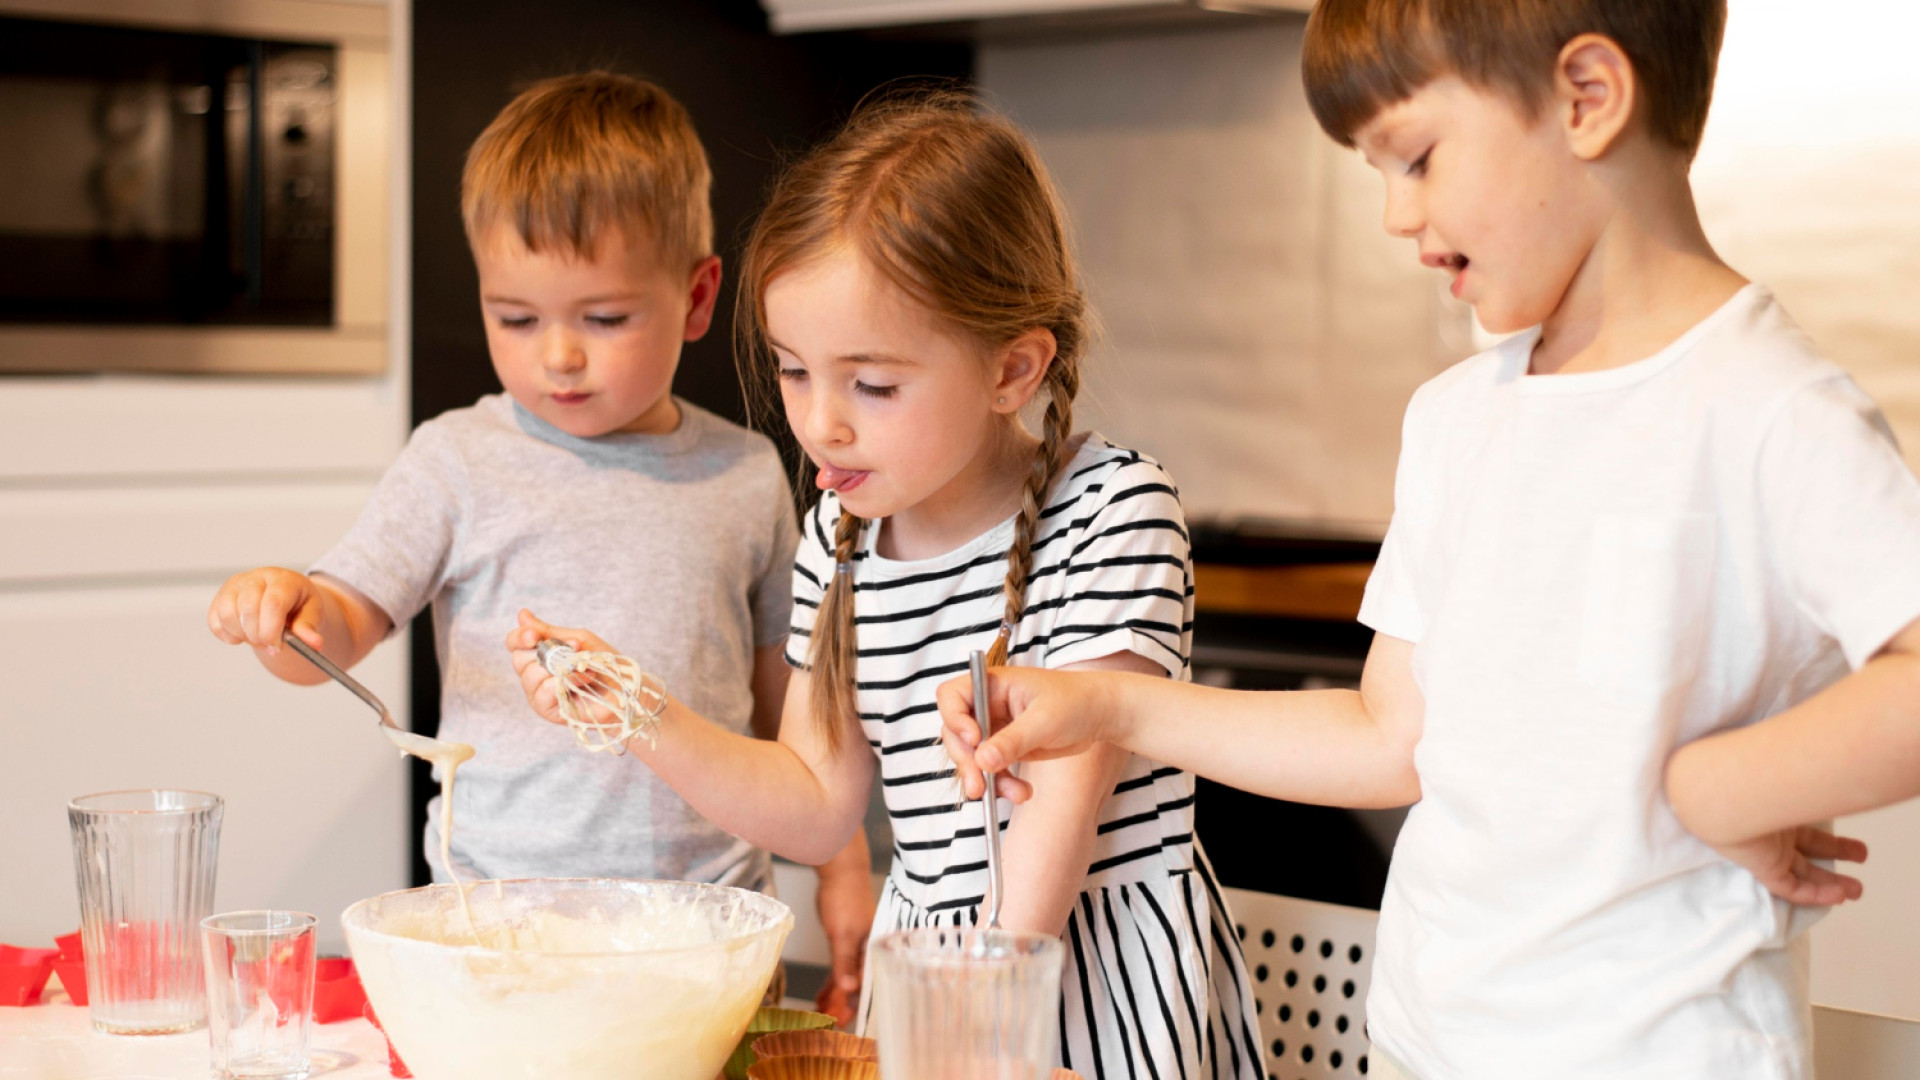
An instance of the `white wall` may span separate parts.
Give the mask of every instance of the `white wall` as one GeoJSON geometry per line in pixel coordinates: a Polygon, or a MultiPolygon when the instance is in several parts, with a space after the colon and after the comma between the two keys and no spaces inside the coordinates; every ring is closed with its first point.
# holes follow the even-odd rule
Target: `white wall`
{"type": "MultiPolygon", "coordinates": [[[[982,50],[978,70],[985,90],[1034,132],[1076,218],[1087,279],[1108,333],[1090,368],[1082,420],[1160,457],[1180,483],[1190,513],[1333,518],[1385,523],[1403,403],[1420,382],[1470,349],[1468,317],[1414,261],[1412,245],[1382,232],[1380,179],[1319,132],[1306,108],[1297,73],[1302,20],[1208,31],[1068,42],[995,43],[982,50]]],[[[1920,71],[1904,52],[1920,32],[1920,7],[1897,0],[1732,0],[1715,107],[1694,176],[1707,232],[1734,266],[1771,286],[1812,335],[1880,400],[1914,463],[1920,463],[1920,71]]],[[[1872,846],[1865,901],[1836,912],[1815,930],[1814,995],[1820,1002],[1920,1018],[1920,802],[1842,822],[1872,846]]]]}
{"type": "MultiPolygon", "coordinates": [[[[0,942],[41,945],[79,923],[64,806],[73,795],[124,787],[183,787],[218,792],[227,800],[216,903],[222,909],[275,906],[312,911],[321,917],[323,948],[339,950],[338,912],[354,899],[406,885],[408,861],[406,772],[365,707],[339,687],[293,688],[264,674],[245,651],[218,644],[205,629],[205,609],[217,585],[232,572],[262,563],[303,567],[345,529],[409,427],[404,288],[382,298],[390,364],[380,378],[242,378],[195,376],[0,377],[0,814],[0,942]]],[[[373,106],[394,162],[377,204],[387,208],[394,250],[343,254],[362,280],[406,281],[406,5],[392,10],[392,49],[371,54],[390,63],[391,97],[373,106]]],[[[356,673],[404,718],[407,686],[404,637],[376,651],[356,673]]]]}
{"type": "Polygon", "coordinates": [[[977,69],[983,89],[1034,133],[1074,216],[1085,276],[1106,332],[1088,368],[1077,421],[1159,457],[1178,481],[1192,516],[1312,517],[1384,525],[1389,515],[1400,415],[1414,387],[1469,351],[1466,314],[1380,227],[1379,182],[1362,162],[1324,137],[1308,112],[1297,72],[1303,20],[1250,22],[1245,28],[983,47],[977,69]]]}

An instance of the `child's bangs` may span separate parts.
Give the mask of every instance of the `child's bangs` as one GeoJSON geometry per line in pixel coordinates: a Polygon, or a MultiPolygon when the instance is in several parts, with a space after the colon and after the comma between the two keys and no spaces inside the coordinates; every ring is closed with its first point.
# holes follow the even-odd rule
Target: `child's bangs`
{"type": "Polygon", "coordinates": [[[1302,54],[1303,79],[1310,108],[1325,132],[1343,146],[1353,147],[1356,134],[1386,108],[1403,100],[1445,70],[1424,5],[1406,0],[1355,0],[1345,3],[1322,0],[1309,19],[1302,54]]]}
{"type": "MultiPolygon", "coordinates": [[[[591,260],[610,233],[619,233],[629,243],[651,241],[667,248],[667,237],[628,201],[608,193],[580,190],[584,185],[548,185],[535,185],[491,198],[477,197],[466,218],[470,241],[478,247],[498,229],[505,228],[531,253],[555,252],[572,259],[591,260]]],[[[661,251],[662,262],[680,261],[681,251],[661,251]]]]}

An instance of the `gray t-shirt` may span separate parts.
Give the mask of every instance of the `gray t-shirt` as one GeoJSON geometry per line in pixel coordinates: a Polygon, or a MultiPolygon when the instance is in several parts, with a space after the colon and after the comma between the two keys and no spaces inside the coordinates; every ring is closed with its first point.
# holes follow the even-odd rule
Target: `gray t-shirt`
{"type": "MultiPolygon", "coordinates": [[[[453,857],[464,877],[605,876],[696,880],[762,888],[771,874],[767,854],[710,824],[634,757],[588,753],[566,728],[542,721],[526,702],[504,641],[522,606],[554,625],[588,628],[662,680],[670,693],[713,722],[735,732],[748,732],[754,650],[781,642],[788,631],[791,568],[797,537],[787,479],[772,442],[683,401],[679,429],[666,435],[617,434],[587,440],[562,433],[501,394],[421,424],[383,478],[353,529],[311,568],[357,587],[401,626],[431,602],[442,684],[441,736],[477,748],[456,781],[453,857]]],[[[438,798],[425,834],[430,863],[438,864],[438,798]]]]}

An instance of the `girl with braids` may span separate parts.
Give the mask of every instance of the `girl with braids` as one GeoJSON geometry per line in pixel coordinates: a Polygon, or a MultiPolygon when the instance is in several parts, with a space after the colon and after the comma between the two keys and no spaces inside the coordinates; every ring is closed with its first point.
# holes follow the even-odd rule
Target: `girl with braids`
{"type": "MultiPolygon", "coordinates": [[[[984,828],[961,794],[942,744],[935,690],[984,648],[994,663],[1188,677],[1192,598],[1188,541],[1174,485],[1154,461],[1071,427],[1089,321],[1058,201],[1031,145],[1014,126],[959,97],[921,97],[872,103],[778,183],[746,249],[737,320],[749,383],[777,382],[787,421],[816,470],[819,503],[807,519],[794,573],[793,673],[779,743],[739,739],[670,705],[655,749],[637,740],[633,752],[721,827],[801,862],[830,858],[858,827],[877,770],[894,831],[895,855],[873,930],[977,922],[986,882],[984,828]],[[1023,408],[1045,399],[1038,437],[1021,422],[1023,408]]],[[[1064,937],[1061,1063],[1090,1078],[1254,1080],[1261,1075],[1251,992],[1234,928],[1192,830],[1193,776],[1109,747],[1025,767],[1034,798],[1003,816],[1004,926],[1064,937]]],[[[541,634],[595,645],[591,637],[529,621],[512,644],[535,708],[552,715],[552,686],[528,651],[541,634]]]]}

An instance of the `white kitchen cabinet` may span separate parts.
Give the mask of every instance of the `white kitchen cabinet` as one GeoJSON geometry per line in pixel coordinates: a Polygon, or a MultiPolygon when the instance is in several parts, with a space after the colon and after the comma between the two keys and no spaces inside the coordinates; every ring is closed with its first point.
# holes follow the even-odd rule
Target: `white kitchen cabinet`
{"type": "Polygon", "coordinates": [[[267,476],[290,482],[327,476],[379,474],[405,441],[408,403],[405,377],[397,373],[378,379],[233,378],[213,376],[10,376],[0,381],[0,484],[56,482],[59,478],[223,478],[267,476]]]}
{"type": "MultiPolygon", "coordinates": [[[[215,905],[221,910],[283,906],[319,915],[323,949],[343,946],[337,916],[351,901],[406,884],[409,856],[405,764],[376,730],[373,713],[339,686],[292,687],[263,672],[246,649],[221,645],[204,628],[211,581],[188,584],[0,593],[0,792],[0,941],[38,946],[79,925],[65,803],[76,795],[124,788],[167,787],[212,791],[226,800],[215,905]]],[[[405,704],[407,650],[401,637],[381,647],[357,668],[355,674],[386,701],[405,704]]]]}
{"type": "MultiPolygon", "coordinates": [[[[409,856],[406,766],[374,729],[372,712],[338,686],[294,687],[265,674],[247,650],[219,644],[205,628],[206,605],[225,576],[256,564],[307,566],[351,524],[404,433],[404,400],[382,383],[116,379],[0,381],[0,631],[0,941],[38,945],[78,924],[65,805],[75,795],[127,787],[174,787],[213,791],[227,799],[216,904],[221,908],[286,907],[320,915],[323,948],[342,948],[336,915],[355,899],[407,884],[409,856]],[[344,442],[322,437],[328,429],[360,433],[344,442]]],[[[404,718],[407,691],[405,638],[378,648],[355,672],[404,718]]]]}
{"type": "Polygon", "coordinates": [[[352,523],[372,491],[371,477],[337,481],[7,489],[0,486],[0,586],[109,581],[116,582],[193,577],[215,583],[234,571],[257,565],[282,565],[300,569],[352,523]]]}

